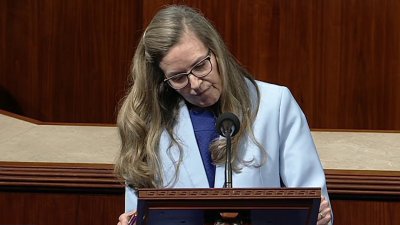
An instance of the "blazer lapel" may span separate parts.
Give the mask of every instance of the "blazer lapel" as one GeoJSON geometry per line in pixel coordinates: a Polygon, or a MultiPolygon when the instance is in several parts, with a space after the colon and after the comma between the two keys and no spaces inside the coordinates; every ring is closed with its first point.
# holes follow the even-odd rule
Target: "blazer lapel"
{"type": "MultiPolygon", "coordinates": [[[[177,182],[173,187],[182,188],[192,187],[199,188],[205,188],[209,187],[207,178],[197,143],[194,132],[188,109],[185,103],[183,101],[180,106],[178,122],[175,128],[176,137],[175,137],[182,147],[183,151],[183,160],[177,182]]],[[[179,158],[179,151],[177,146],[173,146],[170,150],[168,150],[170,139],[165,131],[160,140],[160,152],[164,169],[164,175],[167,175],[167,179],[171,179],[175,172],[170,158],[171,154],[175,161],[179,158]],[[169,155],[167,151],[170,151],[169,155]]]]}

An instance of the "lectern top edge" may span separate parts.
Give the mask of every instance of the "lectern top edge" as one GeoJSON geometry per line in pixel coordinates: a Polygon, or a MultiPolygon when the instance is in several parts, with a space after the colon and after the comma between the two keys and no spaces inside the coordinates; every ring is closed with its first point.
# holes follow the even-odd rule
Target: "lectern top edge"
{"type": "Polygon", "coordinates": [[[144,189],[138,189],[138,197],[141,199],[151,199],[155,198],[164,199],[184,199],[188,198],[205,199],[215,198],[222,199],[282,199],[280,198],[288,199],[311,198],[320,198],[321,194],[321,188],[279,188],[275,189],[271,188],[260,188],[256,189],[244,188],[198,188],[194,189],[186,188],[155,189],[151,189],[148,188],[144,189]]]}

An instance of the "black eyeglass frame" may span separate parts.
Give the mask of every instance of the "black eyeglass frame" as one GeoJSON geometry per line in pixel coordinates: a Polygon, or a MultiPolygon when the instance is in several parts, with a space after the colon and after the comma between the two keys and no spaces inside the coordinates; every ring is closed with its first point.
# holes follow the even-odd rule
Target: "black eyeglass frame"
{"type": "Polygon", "coordinates": [[[209,49],[207,56],[194,65],[187,73],[179,73],[170,77],[164,79],[163,81],[168,83],[173,89],[177,90],[185,88],[189,83],[190,82],[188,76],[191,75],[196,76],[194,77],[200,78],[204,77],[208,75],[212,72],[213,66],[211,60],[211,49],[209,49]],[[210,71],[207,73],[203,75],[199,76],[193,73],[193,70],[198,66],[204,62],[206,62],[204,61],[208,60],[210,64],[210,71]],[[174,85],[170,83],[170,80],[181,76],[185,76],[187,81],[187,82],[184,86],[177,88],[173,86],[174,85]]]}

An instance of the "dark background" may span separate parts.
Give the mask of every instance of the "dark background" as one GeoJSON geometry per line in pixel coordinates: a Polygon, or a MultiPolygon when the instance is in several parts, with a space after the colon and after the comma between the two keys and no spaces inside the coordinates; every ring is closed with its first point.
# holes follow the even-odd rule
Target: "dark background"
{"type": "Polygon", "coordinates": [[[184,3],[200,9],[215,25],[238,60],[259,79],[289,87],[308,118],[311,128],[386,130],[400,130],[400,22],[400,0],[242,0],[236,1],[224,0],[214,1],[192,0],[182,1],[138,0],[0,0],[0,108],[45,122],[100,123],[115,123],[119,100],[125,95],[131,59],[142,31],[157,10],[163,5],[171,3],[184,3]]]}

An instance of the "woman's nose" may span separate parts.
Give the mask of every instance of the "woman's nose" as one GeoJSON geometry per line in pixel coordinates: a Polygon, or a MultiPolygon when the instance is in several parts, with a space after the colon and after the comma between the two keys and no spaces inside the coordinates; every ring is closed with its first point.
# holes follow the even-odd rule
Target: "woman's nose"
{"type": "Polygon", "coordinates": [[[191,73],[188,77],[188,80],[190,84],[191,89],[197,89],[199,88],[202,81],[201,78],[199,78],[195,76],[192,74],[191,73]]]}

